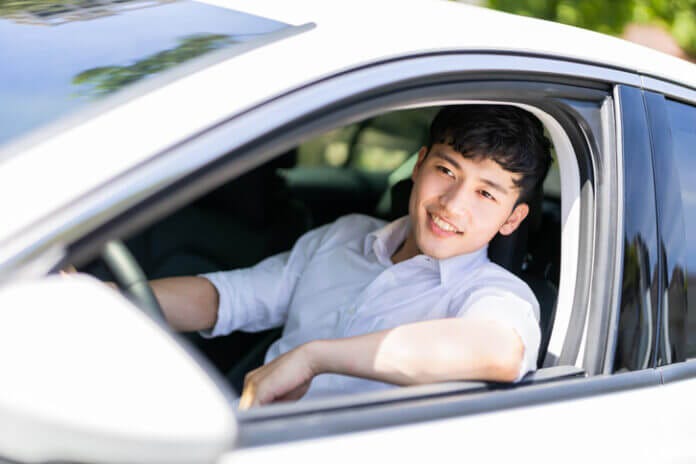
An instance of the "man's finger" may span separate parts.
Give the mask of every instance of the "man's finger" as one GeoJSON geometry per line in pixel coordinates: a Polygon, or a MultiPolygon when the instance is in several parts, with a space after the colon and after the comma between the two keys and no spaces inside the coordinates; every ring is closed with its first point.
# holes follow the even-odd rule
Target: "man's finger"
{"type": "Polygon", "coordinates": [[[77,274],[78,273],[76,269],[73,265],[69,265],[64,268],[60,270],[59,269],[59,274],[63,277],[68,277],[73,274],[77,274]]]}
{"type": "Polygon", "coordinates": [[[243,390],[239,403],[238,408],[240,410],[247,410],[253,405],[256,398],[256,391],[255,384],[251,383],[246,383],[243,390]]]}

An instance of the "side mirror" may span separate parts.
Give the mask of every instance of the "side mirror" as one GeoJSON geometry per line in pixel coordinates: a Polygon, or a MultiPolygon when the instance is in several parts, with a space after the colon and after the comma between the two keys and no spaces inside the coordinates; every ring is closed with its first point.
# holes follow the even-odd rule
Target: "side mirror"
{"type": "Polygon", "coordinates": [[[80,275],[68,278],[53,276],[37,281],[10,283],[0,289],[0,457],[23,462],[92,462],[96,463],[161,462],[174,463],[213,462],[233,446],[237,431],[231,397],[175,338],[124,298],[95,279],[80,275]]]}

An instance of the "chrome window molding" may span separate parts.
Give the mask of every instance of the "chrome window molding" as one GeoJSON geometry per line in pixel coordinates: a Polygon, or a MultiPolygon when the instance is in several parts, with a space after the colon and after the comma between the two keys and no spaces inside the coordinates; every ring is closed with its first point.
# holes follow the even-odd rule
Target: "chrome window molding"
{"type": "Polygon", "coordinates": [[[601,107],[601,146],[594,147],[593,159],[595,172],[594,195],[594,241],[592,245],[592,274],[589,289],[589,308],[577,365],[582,367],[591,375],[603,373],[608,359],[613,360],[615,345],[615,320],[614,312],[620,296],[621,261],[623,250],[622,234],[623,220],[623,203],[617,200],[623,193],[622,183],[623,179],[621,156],[618,145],[620,141],[616,131],[620,130],[621,124],[616,90],[611,97],[607,97],[601,107]],[[607,313],[607,308],[611,308],[611,312],[607,313]]]}
{"type": "MultiPolygon", "coordinates": [[[[401,400],[393,400],[389,391],[378,392],[371,403],[356,406],[342,403],[340,398],[326,401],[320,408],[311,408],[311,401],[296,414],[287,413],[290,407],[284,410],[270,405],[267,414],[262,408],[256,413],[252,411],[238,415],[240,422],[238,448],[251,448],[266,445],[345,434],[448,418],[460,418],[481,414],[502,412],[515,408],[533,407],[570,400],[584,400],[600,395],[634,391],[638,389],[650,389],[659,388],[661,379],[658,370],[649,369],[610,375],[585,378],[572,378],[518,388],[479,392],[463,391],[448,391],[441,395],[413,395],[401,400]]],[[[444,391],[448,384],[437,384],[444,391]]],[[[419,387],[405,387],[410,391],[419,387]]]]}
{"type": "Polygon", "coordinates": [[[641,76],[641,88],[663,94],[665,97],[693,105],[696,105],[696,90],[676,84],[648,76],[641,76]]]}

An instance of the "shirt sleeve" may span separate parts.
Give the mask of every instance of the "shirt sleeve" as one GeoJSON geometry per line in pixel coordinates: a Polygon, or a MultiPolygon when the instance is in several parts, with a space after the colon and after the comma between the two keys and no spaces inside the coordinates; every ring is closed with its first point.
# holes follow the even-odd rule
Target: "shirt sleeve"
{"type": "Polygon", "coordinates": [[[521,281],[503,285],[495,285],[474,289],[458,304],[459,309],[455,316],[465,318],[475,318],[479,320],[493,321],[514,330],[520,338],[524,347],[524,354],[518,375],[514,382],[519,381],[525,374],[536,369],[538,352],[541,339],[538,303],[531,290],[521,281]]]}
{"type": "Polygon", "coordinates": [[[308,232],[298,239],[291,251],[278,254],[265,259],[252,267],[204,274],[199,275],[210,281],[217,289],[219,296],[216,325],[211,330],[199,332],[205,338],[228,334],[236,330],[259,331],[283,325],[286,319],[289,303],[299,278],[308,262],[319,247],[328,229],[328,225],[308,232]]]}

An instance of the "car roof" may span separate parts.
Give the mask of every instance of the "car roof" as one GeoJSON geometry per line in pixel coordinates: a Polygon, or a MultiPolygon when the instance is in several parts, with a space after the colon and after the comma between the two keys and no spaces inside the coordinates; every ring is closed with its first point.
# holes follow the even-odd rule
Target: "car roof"
{"type": "Polygon", "coordinates": [[[395,0],[336,2],[265,0],[205,0],[212,4],[258,15],[298,27],[298,33],[221,61],[138,95],[125,98],[115,95],[99,111],[72,118],[68,123],[60,123],[0,152],[0,196],[22,200],[0,202],[0,214],[13,220],[0,230],[0,262],[4,256],[3,247],[13,238],[24,236],[33,224],[68,206],[121,173],[127,172],[164,150],[262,102],[330,75],[400,57],[417,56],[432,52],[464,51],[527,54],[561,58],[643,73],[696,88],[696,65],[616,38],[571,27],[467,5],[441,1],[399,1],[395,0]]]}
{"type": "Polygon", "coordinates": [[[696,65],[653,49],[601,33],[549,21],[506,13],[478,6],[455,2],[436,0],[414,0],[406,2],[395,0],[336,2],[316,2],[312,0],[298,0],[291,2],[280,0],[204,0],[209,3],[239,10],[295,25],[313,22],[317,25],[316,35],[322,35],[321,50],[309,49],[306,53],[340,51],[344,61],[351,57],[367,59],[384,58],[417,52],[456,50],[509,52],[539,55],[607,66],[638,73],[677,83],[696,89],[696,65]]]}

